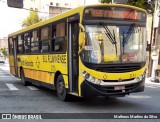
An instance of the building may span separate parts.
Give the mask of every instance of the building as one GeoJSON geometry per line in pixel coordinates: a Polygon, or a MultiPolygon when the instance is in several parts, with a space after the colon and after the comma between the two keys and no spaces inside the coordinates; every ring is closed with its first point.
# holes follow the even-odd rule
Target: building
{"type": "Polygon", "coordinates": [[[24,6],[24,8],[30,9],[31,10],[38,11],[42,9],[42,0],[23,0],[24,6]]]}
{"type": "Polygon", "coordinates": [[[5,48],[7,52],[8,55],[8,38],[4,37],[6,38],[0,39],[0,49],[5,48]]]}
{"type": "Polygon", "coordinates": [[[0,49],[3,48],[9,49],[8,48],[8,39],[6,38],[2,38],[4,39],[0,39],[0,49]]]}
{"type": "MultiPolygon", "coordinates": [[[[28,10],[38,11],[38,12],[40,16],[41,17],[46,19],[54,16],[61,13],[69,10],[76,7],[80,6],[84,4],[84,2],[81,2],[85,0],[80,1],[82,0],[24,0],[24,8],[28,10]]],[[[27,13],[29,14],[29,12],[24,12],[27,13]]]]}
{"type": "Polygon", "coordinates": [[[155,10],[153,14],[152,13],[152,18],[153,18],[151,22],[152,22],[150,38],[150,43],[149,41],[150,46],[150,50],[149,57],[150,58],[148,68],[149,74],[148,72],[148,77],[156,78],[155,77],[155,72],[157,69],[160,70],[160,55],[159,57],[160,53],[159,54],[160,46],[160,25],[159,21],[160,13],[160,0],[156,0],[155,3],[155,10]]]}
{"type": "Polygon", "coordinates": [[[67,11],[73,8],[75,8],[79,6],[84,5],[84,1],[83,3],[84,0],[44,0],[46,1],[41,0],[43,1],[42,6],[42,11],[43,11],[46,13],[42,15],[46,17],[44,18],[49,18],[55,16],[59,14],[67,11]],[[48,16],[47,14],[48,12],[48,16]]]}
{"type": "Polygon", "coordinates": [[[87,5],[100,3],[99,0],[91,0],[93,1],[87,0],[24,0],[24,8],[36,11],[38,11],[39,15],[44,18],[46,19],[54,16],[58,14],[62,13],[71,9],[74,8],[84,5],[87,5]]]}

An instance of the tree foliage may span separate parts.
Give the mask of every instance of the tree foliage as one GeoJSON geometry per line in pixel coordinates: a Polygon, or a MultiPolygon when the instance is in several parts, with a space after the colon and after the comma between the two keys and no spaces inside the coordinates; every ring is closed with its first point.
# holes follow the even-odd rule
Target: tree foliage
{"type": "MultiPolygon", "coordinates": [[[[154,6],[155,8],[154,4],[150,4],[149,5],[148,0],[128,0],[127,4],[128,3],[130,5],[131,5],[142,8],[146,10],[150,10],[154,11],[154,6]]],[[[155,0],[151,0],[152,3],[155,3],[155,0]]]]}
{"type": "Polygon", "coordinates": [[[7,56],[7,52],[6,48],[1,48],[0,50],[4,56],[7,56]]]}
{"type": "Polygon", "coordinates": [[[101,3],[110,3],[112,1],[110,0],[100,0],[101,3]]]}
{"type": "Polygon", "coordinates": [[[42,18],[39,17],[38,13],[34,11],[30,11],[30,15],[22,22],[22,27],[27,27],[31,25],[35,24],[43,20],[42,19],[42,18]]]}
{"type": "MultiPolygon", "coordinates": [[[[128,5],[130,5],[142,8],[146,10],[150,10],[154,11],[154,4],[150,5],[152,4],[148,4],[148,0],[126,0],[128,5]]],[[[100,0],[101,3],[111,3],[112,0],[100,0]]],[[[152,3],[155,3],[155,0],[151,0],[152,3]]]]}

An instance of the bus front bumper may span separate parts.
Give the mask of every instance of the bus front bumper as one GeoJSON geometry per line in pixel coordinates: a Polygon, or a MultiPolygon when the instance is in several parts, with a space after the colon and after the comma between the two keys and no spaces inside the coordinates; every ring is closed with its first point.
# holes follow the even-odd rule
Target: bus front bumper
{"type": "Polygon", "coordinates": [[[95,84],[88,82],[86,79],[81,85],[81,96],[85,97],[96,96],[125,96],[127,94],[135,92],[140,92],[144,91],[144,88],[145,78],[140,81],[135,83],[129,84],[125,84],[125,81],[123,86],[123,84],[119,85],[114,85],[110,86],[112,85],[107,86],[103,85],[104,86],[95,84]],[[120,90],[114,89],[117,87],[120,86],[121,88],[121,86],[125,89],[120,90]]]}

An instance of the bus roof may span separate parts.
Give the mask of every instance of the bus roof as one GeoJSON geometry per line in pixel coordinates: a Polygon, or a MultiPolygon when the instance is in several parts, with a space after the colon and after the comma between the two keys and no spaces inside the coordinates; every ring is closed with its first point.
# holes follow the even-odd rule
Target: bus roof
{"type": "MultiPolygon", "coordinates": [[[[73,9],[70,10],[61,14],[57,15],[53,17],[40,22],[30,26],[26,28],[20,30],[16,32],[9,34],[9,37],[11,37],[18,34],[23,33],[36,28],[40,27],[44,25],[46,25],[53,22],[66,17],[73,15],[77,13],[78,13],[82,14],[84,9],[87,7],[102,6],[111,6],[120,7],[124,7],[129,8],[136,9],[138,10],[146,13],[147,12],[143,9],[133,6],[122,4],[94,4],[96,5],[81,6],[77,8],[73,9]]],[[[79,18],[81,19],[83,18],[79,18]]],[[[81,21],[83,20],[79,20],[81,21]]]]}

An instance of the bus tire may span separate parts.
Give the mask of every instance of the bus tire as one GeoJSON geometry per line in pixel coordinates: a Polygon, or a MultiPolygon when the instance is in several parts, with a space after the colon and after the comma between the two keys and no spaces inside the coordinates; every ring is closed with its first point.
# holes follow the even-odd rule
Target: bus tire
{"type": "Polygon", "coordinates": [[[66,90],[63,77],[62,75],[59,75],[56,82],[56,90],[58,98],[63,101],[67,101],[69,97],[67,93],[66,94],[66,90]]]}
{"type": "Polygon", "coordinates": [[[26,79],[25,81],[25,77],[23,69],[21,69],[20,74],[21,79],[21,83],[25,86],[27,86],[28,85],[26,79]]]}

